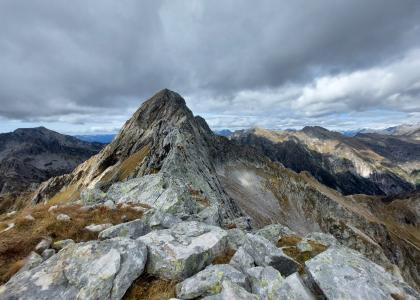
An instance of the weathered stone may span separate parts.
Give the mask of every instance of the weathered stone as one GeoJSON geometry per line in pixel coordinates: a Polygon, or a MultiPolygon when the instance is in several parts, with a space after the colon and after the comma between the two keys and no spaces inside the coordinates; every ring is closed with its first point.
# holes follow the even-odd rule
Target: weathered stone
{"type": "Polygon", "coordinates": [[[296,235],[296,233],[291,230],[287,227],[280,224],[272,224],[264,227],[258,230],[255,234],[259,236],[261,236],[273,243],[276,244],[281,237],[288,235],[296,235]]]}
{"type": "Polygon", "coordinates": [[[222,284],[223,280],[229,280],[247,289],[249,289],[248,283],[246,275],[229,265],[222,264],[220,265],[210,265],[203,270],[191,277],[178,284],[176,288],[177,290],[177,297],[184,299],[194,299],[194,298],[217,294],[221,292],[222,284]]]}
{"type": "Polygon", "coordinates": [[[157,209],[151,209],[144,214],[143,218],[144,222],[148,224],[149,225],[151,229],[167,229],[178,223],[183,222],[180,218],[173,215],[157,209]]]}
{"type": "Polygon", "coordinates": [[[44,258],[43,260],[42,256],[37,253],[32,251],[29,256],[25,259],[25,263],[23,267],[19,270],[19,272],[23,272],[31,269],[39,265],[43,262],[44,258]]]}
{"type": "Polygon", "coordinates": [[[90,189],[86,189],[81,192],[80,199],[85,205],[97,203],[102,202],[104,201],[106,197],[106,193],[97,188],[92,188],[90,189]]]}
{"type": "Polygon", "coordinates": [[[381,266],[377,265],[357,252],[344,247],[332,247],[308,261],[305,262],[307,271],[311,278],[328,299],[375,299],[420,299],[420,294],[403,282],[385,271],[381,266]]]}
{"type": "Polygon", "coordinates": [[[335,237],[330,234],[328,234],[320,232],[313,232],[311,233],[310,233],[305,236],[305,240],[310,240],[315,241],[326,246],[331,246],[338,245],[338,241],[335,238],[335,237]]]}
{"type": "Polygon", "coordinates": [[[243,247],[240,247],[235,253],[231,259],[230,264],[237,269],[243,272],[247,271],[246,270],[255,266],[255,262],[252,256],[245,251],[243,247]]]}
{"type": "Polygon", "coordinates": [[[257,266],[271,266],[278,270],[283,276],[287,276],[297,271],[298,267],[298,263],[288,256],[280,249],[263,237],[250,234],[247,234],[247,238],[243,246],[245,251],[253,258],[257,266]]]}
{"type": "Polygon", "coordinates": [[[313,250],[311,245],[305,240],[301,240],[303,241],[298,242],[296,245],[297,250],[300,252],[306,252],[311,251],[313,250]]]}
{"type": "Polygon", "coordinates": [[[134,280],[140,276],[144,269],[147,256],[146,246],[140,241],[128,239],[115,238],[110,240],[100,241],[92,241],[84,243],[70,245],[38,266],[28,271],[20,272],[9,280],[10,281],[0,288],[0,298],[5,300],[20,299],[30,300],[73,299],[121,299],[134,280]]]}
{"type": "Polygon", "coordinates": [[[64,214],[58,214],[56,218],[57,221],[67,222],[71,220],[71,219],[68,215],[64,214]]]}
{"type": "Polygon", "coordinates": [[[51,246],[52,240],[52,239],[48,237],[43,239],[36,245],[35,250],[37,253],[41,253],[46,249],[47,249],[51,246]]]}
{"type": "Polygon", "coordinates": [[[55,250],[53,249],[45,249],[42,253],[41,255],[44,260],[48,259],[49,258],[55,254],[55,250]]]}
{"type": "Polygon", "coordinates": [[[229,281],[230,280],[225,280],[222,284],[222,291],[220,294],[209,296],[202,298],[202,300],[262,300],[259,296],[252,294],[246,291],[245,289],[238,285],[229,281]]]}
{"type": "Polygon", "coordinates": [[[249,231],[252,229],[252,222],[250,217],[246,216],[241,216],[243,217],[239,217],[232,220],[230,220],[230,224],[232,224],[237,228],[242,230],[249,231]]]}
{"type": "Polygon", "coordinates": [[[103,205],[107,208],[111,210],[117,209],[116,208],[116,207],[115,203],[111,200],[107,200],[103,205]]]}
{"type": "Polygon", "coordinates": [[[48,212],[52,212],[58,208],[58,205],[53,205],[49,207],[48,212]]]}
{"type": "Polygon", "coordinates": [[[251,289],[252,293],[259,295],[262,299],[266,300],[271,299],[275,299],[276,292],[283,284],[284,280],[280,273],[272,267],[268,266],[266,267],[256,267],[248,269],[247,273],[249,277],[251,289]]]}
{"type": "Polygon", "coordinates": [[[231,249],[236,250],[244,244],[246,237],[246,233],[240,229],[235,228],[227,231],[228,235],[228,247],[231,249]]]}
{"type": "Polygon", "coordinates": [[[122,237],[135,239],[146,234],[146,233],[150,232],[150,228],[140,219],[139,219],[125,223],[119,224],[111,227],[104,230],[99,233],[99,239],[107,239],[117,237],[122,237]]]}
{"type": "Polygon", "coordinates": [[[113,224],[109,223],[105,223],[107,224],[91,224],[85,227],[85,229],[91,232],[100,232],[104,230],[113,226],[113,224]]]}
{"type": "Polygon", "coordinates": [[[27,221],[31,221],[30,222],[35,220],[35,218],[30,214],[28,215],[27,215],[23,218],[27,221]]]}
{"type": "Polygon", "coordinates": [[[71,239],[64,239],[66,240],[61,240],[57,241],[52,244],[52,247],[57,250],[61,250],[62,249],[70,244],[74,244],[75,242],[71,239]]]}
{"type": "Polygon", "coordinates": [[[277,295],[278,299],[291,300],[315,300],[314,296],[309,289],[305,286],[303,281],[301,277],[300,277],[298,273],[295,273],[285,278],[281,287],[275,291],[275,295],[277,295]]]}
{"type": "Polygon", "coordinates": [[[227,232],[218,227],[194,221],[189,221],[176,224],[170,229],[153,231],[146,235],[138,238],[147,245],[149,253],[147,265],[147,273],[167,279],[184,279],[198,272],[208,265],[214,258],[222,253],[226,250],[227,240],[227,232]]]}

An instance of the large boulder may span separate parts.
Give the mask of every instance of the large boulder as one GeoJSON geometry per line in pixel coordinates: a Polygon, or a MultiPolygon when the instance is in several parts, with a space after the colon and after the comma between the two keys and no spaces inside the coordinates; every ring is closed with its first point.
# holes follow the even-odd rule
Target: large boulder
{"type": "Polygon", "coordinates": [[[277,243],[280,238],[287,235],[295,235],[297,234],[287,227],[280,224],[272,224],[264,227],[258,230],[255,234],[263,237],[273,243],[277,243]]]}
{"type": "Polygon", "coordinates": [[[274,296],[276,292],[283,284],[284,280],[280,273],[272,267],[268,266],[266,267],[256,267],[248,269],[247,273],[249,277],[251,288],[252,293],[259,295],[261,299],[266,300],[277,299],[270,296],[274,296]]]}
{"type": "Polygon", "coordinates": [[[167,229],[178,223],[182,222],[182,220],[178,217],[171,214],[158,209],[150,209],[144,214],[143,219],[146,224],[153,230],[158,229],[167,229]]]}
{"type": "Polygon", "coordinates": [[[193,276],[185,280],[177,285],[177,297],[184,299],[193,299],[204,296],[216,294],[220,293],[222,288],[222,281],[229,280],[236,284],[248,289],[248,285],[247,276],[230,265],[221,264],[219,265],[211,265],[193,276]]]}
{"type": "Polygon", "coordinates": [[[144,235],[150,232],[150,228],[140,219],[139,219],[125,223],[119,224],[106,229],[100,232],[98,237],[101,239],[108,239],[116,237],[120,237],[136,239],[139,237],[144,235]]]}
{"type": "Polygon", "coordinates": [[[243,271],[241,272],[246,272],[246,270],[250,268],[255,267],[255,262],[252,256],[245,251],[243,247],[240,247],[235,253],[231,259],[229,263],[231,265],[237,269],[243,271]]]}
{"type": "Polygon", "coordinates": [[[227,247],[227,235],[226,231],[218,227],[194,221],[189,221],[176,224],[172,228],[168,229],[153,231],[146,235],[138,238],[147,245],[149,256],[147,264],[147,271],[149,274],[168,279],[174,279],[181,280],[191,276],[209,265],[214,258],[224,252],[227,247]]]}
{"type": "Polygon", "coordinates": [[[19,272],[0,288],[0,299],[8,300],[17,299],[33,300],[70,299],[121,299],[134,280],[140,276],[144,269],[147,257],[147,248],[141,241],[117,238],[103,241],[93,241],[76,244],[71,244],[38,266],[23,272],[19,272]]]}
{"type": "Polygon", "coordinates": [[[357,252],[344,247],[332,247],[308,261],[305,262],[307,272],[316,285],[328,299],[393,299],[420,299],[420,294],[410,287],[404,282],[388,273],[380,266],[374,263],[357,252]]]}
{"type": "Polygon", "coordinates": [[[276,295],[277,295],[279,299],[286,300],[313,300],[317,299],[305,285],[302,279],[297,272],[285,278],[281,287],[276,291],[276,295]]]}
{"type": "Polygon", "coordinates": [[[249,234],[247,234],[247,238],[243,246],[245,252],[246,252],[253,258],[256,265],[259,266],[271,266],[278,270],[283,276],[287,276],[297,271],[299,264],[294,260],[285,254],[282,250],[278,248],[272,243],[266,239],[260,236],[249,234]]]}

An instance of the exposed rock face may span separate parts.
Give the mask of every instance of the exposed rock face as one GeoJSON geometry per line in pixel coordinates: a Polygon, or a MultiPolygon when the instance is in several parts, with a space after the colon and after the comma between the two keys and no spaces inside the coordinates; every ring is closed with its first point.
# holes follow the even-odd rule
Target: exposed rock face
{"type": "Polygon", "coordinates": [[[260,300],[260,299],[257,295],[249,293],[245,289],[238,285],[227,280],[222,283],[222,292],[219,294],[202,298],[204,300],[230,300],[234,299],[251,300],[260,300]]]}
{"type": "Polygon", "coordinates": [[[42,127],[38,128],[18,129],[13,132],[9,133],[0,134],[0,212],[10,208],[22,205],[22,203],[15,203],[16,197],[21,193],[30,190],[38,184],[52,177],[64,174],[70,172],[78,165],[102,149],[103,144],[97,143],[84,142],[70,136],[60,134],[42,127]]]}
{"type": "Polygon", "coordinates": [[[132,221],[113,226],[104,230],[99,233],[99,239],[108,239],[118,237],[122,237],[136,239],[150,232],[150,228],[140,219],[132,221]]]}
{"type": "Polygon", "coordinates": [[[38,266],[17,274],[6,284],[0,288],[0,299],[26,299],[30,300],[55,299],[121,299],[124,294],[134,280],[143,272],[147,257],[146,247],[142,242],[128,239],[112,239],[99,242],[95,241],[70,245],[38,266]]]}
{"type": "Polygon", "coordinates": [[[263,129],[259,129],[237,132],[232,136],[234,141],[243,145],[251,145],[274,161],[281,162],[284,166],[298,172],[307,171],[322,183],[345,194],[392,195],[404,192],[413,191],[419,178],[414,171],[419,168],[420,160],[420,144],[416,141],[376,134],[359,134],[354,137],[347,137],[336,132],[332,132],[320,127],[306,127],[300,131],[271,131],[263,129]]]}
{"type": "Polygon", "coordinates": [[[331,248],[305,263],[308,272],[317,285],[328,299],[420,299],[420,294],[403,282],[392,276],[379,266],[373,263],[356,252],[345,248],[331,248]]]}
{"type": "Polygon", "coordinates": [[[196,273],[204,268],[217,256],[223,253],[227,247],[227,232],[218,227],[209,225],[193,221],[176,224],[170,229],[156,230],[138,239],[148,246],[149,256],[147,266],[147,273],[167,279],[184,279],[196,273]]]}

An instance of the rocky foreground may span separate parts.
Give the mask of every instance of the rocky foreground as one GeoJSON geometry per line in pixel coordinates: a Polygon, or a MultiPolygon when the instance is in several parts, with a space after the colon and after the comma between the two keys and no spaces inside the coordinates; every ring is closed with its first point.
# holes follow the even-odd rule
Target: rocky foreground
{"type": "MultiPolygon", "coordinates": [[[[40,186],[32,198],[35,207],[48,207],[48,211],[34,216],[31,224],[45,223],[53,215],[53,222],[42,232],[48,235],[37,241],[22,268],[0,287],[0,299],[137,299],[135,291],[152,280],[166,282],[175,288],[170,294],[155,290],[142,299],[165,299],[171,297],[182,299],[418,299],[419,267],[418,227],[416,209],[409,223],[405,222],[409,205],[417,206],[418,200],[391,203],[392,210],[372,199],[346,197],[322,185],[306,173],[298,174],[269,159],[254,149],[234,144],[224,138],[215,136],[202,118],[193,116],[179,95],[164,89],[144,103],[125,125],[117,137],[98,154],[76,168],[72,173],[51,179],[40,186]],[[96,222],[88,225],[78,218],[79,232],[53,231],[55,222],[72,227],[79,215],[91,211],[99,211],[108,216],[123,209],[125,213],[102,222],[96,217],[96,222]],[[142,211],[136,218],[127,218],[131,210],[142,211]]],[[[0,233],[0,239],[7,234],[11,240],[14,233],[29,227],[15,226],[11,218],[5,219],[8,224],[0,233]]]]}

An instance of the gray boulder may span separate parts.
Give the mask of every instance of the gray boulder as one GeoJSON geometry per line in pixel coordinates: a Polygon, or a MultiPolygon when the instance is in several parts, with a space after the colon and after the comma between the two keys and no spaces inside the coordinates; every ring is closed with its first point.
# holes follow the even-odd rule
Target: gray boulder
{"type": "Polygon", "coordinates": [[[229,281],[230,280],[225,280],[222,284],[222,291],[220,294],[209,296],[202,298],[202,300],[261,300],[261,299],[258,295],[252,294],[247,291],[242,287],[236,284],[229,281]]]}
{"type": "Polygon", "coordinates": [[[236,228],[232,229],[230,229],[227,231],[228,235],[228,247],[231,249],[236,250],[243,245],[246,239],[246,233],[240,229],[236,228]]]}
{"type": "Polygon", "coordinates": [[[240,247],[235,253],[231,259],[229,263],[231,265],[237,269],[243,272],[246,272],[246,270],[255,266],[255,262],[252,256],[245,251],[243,247],[240,247]]]}
{"type": "Polygon", "coordinates": [[[41,253],[45,250],[49,248],[51,246],[52,240],[50,237],[46,237],[48,238],[44,238],[36,245],[35,250],[37,253],[41,253]]]}
{"type": "Polygon", "coordinates": [[[144,222],[148,224],[149,225],[151,229],[155,230],[156,229],[166,229],[170,228],[176,224],[182,222],[180,218],[168,213],[161,210],[155,209],[151,209],[145,213],[143,217],[144,222]]]}
{"type": "Polygon", "coordinates": [[[260,236],[248,234],[245,242],[243,246],[245,252],[246,252],[254,259],[256,266],[271,266],[278,270],[283,276],[287,276],[297,271],[298,267],[299,266],[297,262],[288,256],[280,249],[266,239],[260,236]]]}
{"type": "Polygon", "coordinates": [[[111,210],[117,209],[116,208],[116,207],[115,203],[111,200],[106,200],[108,201],[105,201],[103,205],[107,208],[111,210]]]}
{"type": "Polygon", "coordinates": [[[324,245],[327,246],[334,246],[338,245],[338,242],[334,236],[330,234],[319,232],[313,232],[311,233],[310,233],[305,236],[305,240],[311,240],[324,245]]]}
{"type": "Polygon", "coordinates": [[[43,260],[42,256],[37,253],[32,251],[29,255],[25,260],[25,264],[23,266],[19,271],[19,272],[23,272],[34,268],[42,263],[44,259],[43,260]]]}
{"type": "Polygon", "coordinates": [[[272,267],[268,266],[266,267],[256,267],[248,269],[247,273],[249,277],[251,288],[252,293],[259,295],[263,300],[274,299],[279,299],[272,296],[276,296],[276,292],[283,284],[284,280],[280,273],[272,267]]]}
{"type": "Polygon", "coordinates": [[[403,282],[385,271],[382,267],[374,263],[357,252],[344,247],[337,248],[332,247],[308,261],[305,262],[307,272],[313,281],[328,299],[370,299],[374,300],[378,299],[420,299],[420,294],[403,282]]]}
{"type": "Polygon", "coordinates": [[[59,221],[63,222],[67,222],[71,220],[70,216],[69,216],[65,214],[59,214],[56,216],[56,220],[59,221]]]}
{"type": "Polygon", "coordinates": [[[217,256],[221,254],[226,250],[227,240],[227,235],[226,231],[218,227],[194,221],[189,221],[176,224],[170,229],[154,231],[137,239],[142,241],[147,245],[149,256],[147,264],[147,271],[149,274],[168,279],[184,279],[196,273],[204,268],[217,256]]]}
{"type": "Polygon", "coordinates": [[[54,249],[59,250],[63,249],[65,247],[70,244],[74,244],[75,242],[71,239],[67,239],[63,240],[60,240],[53,243],[52,246],[54,249]]]}
{"type": "Polygon", "coordinates": [[[139,237],[144,235],[150,232],[150,228],[140,219],[139,219],[125,223],[119,224],[111,227],[104,230],[99,233],[99,239],[108,239],[116,237],[120,237],[136,239],[139,237]]]}
{"type": "Polygon", "coordinates": [[[107,223],[103,224],[91,224],[85,227],[85,229],[91,232],[100,232],[104,230],[113,226],[114,225],[110,223],[107,223]]]}
{"type": "Polygon", "coordinates": [[[41,255],[44,260],[45,260],[51,257],[55,254],[55,250],[53,249],[45,249],[42,253],[41,255]]]}
{"type": "Polygon", "coordinates": [[[261,236],[273,243],[276,244],[280,238],[286,235],[295,235],[297,234],[287,227],[280,224],[272,224],[264,227],[258,230],[255,234],[259,236],[261,236]]]}
{"type": "Polygon", "coordinates": [[[142,274],[147,257],[147,248],[141,241],[117,238],[109,240],[89,242],[69,245],[61,251],[35,268],[17,274],[0,288],[0,299],[8,300],[17,299],[33,300],[70,299],[121,299],[133,281],[142,274]]]}
{"type": "Polygon", "coordinates": [[[300,277],[298,273],[295,273],[285,278],[282,285],[277,291],[276,289],[276,294],[279,299],[290,300],[314,300],[316,299],[309,289],[305,286],[303,281],[301,277],[300,277]]]}
{"type": "Polygon", "coordinates": [[[177,285],[177,297],[184,299],[193,299],[202,296],[212,295],[220,293],[222,288],[222,282],[225,280],[229,280],[247,289],[249,288],[246,275],[229,265],[225,264],[219,265],[211,265],[193,276],[185,280],[177,285]]]}

